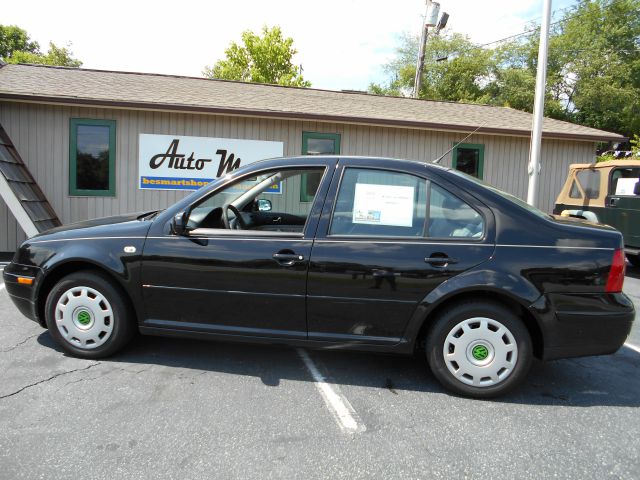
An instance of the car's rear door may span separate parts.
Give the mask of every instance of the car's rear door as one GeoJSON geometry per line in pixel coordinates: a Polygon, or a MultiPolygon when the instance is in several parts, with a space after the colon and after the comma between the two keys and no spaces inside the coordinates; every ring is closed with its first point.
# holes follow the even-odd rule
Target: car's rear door
{"type": "Polygon", "coordinates": [[[424,174],[419,175],[410,170],[396,170],[366,159],[340,160],[326,200],[312,252],[308,275],[307,312],[309,339],[353,343],[393,344],[400,341],[407,325],[419,302],[433,289],[446,280],[488,259],[494,250],[492,238],[493,220],[486,217],[491,212],[470,206],[471,201],[461,192],[455,194],[424,174]]]}
{"type": "MultiPolygon", "coordinates": [[[[313,238],[328,187],[337,159],[313,159],[303,160],[295,169],[296,175],[285,180],[268,195],[274,211],[281,213],[274,217],[268,212],[242,212],[248,217],[258,217],[259,221],[252,224],[254,229],[224,229],[215,223],[215,205],[226,204],[226,200],[219,201],[219,195],[233,195],[247,189],[245,183],[260,182],[249,175],[242,183],[225,186],[193,205],[192,216],[198,219],[193,230],[184,235],[175,235],[166,225],[150,234],[145,245],[142,264],[143,293],[145,317],[142,326],[146,328],[197,331],[204,333],[293,338],[307,338],[305,301],[307,273],[313,238]],[[318,174],[322,180],[316,193],[302,201],[300,191],[301,180],[305,174],[318,174]],[[298,218],[306,219],[303,225],[298,225],[298,218]],[[289,218],[296,220],[290,225],[286,223],[289,218]],[[272,225],[264,225],[266,220],[271,220],[272,225]]],[[[262,174],[270,176],[269,172],[254,172],[258,180],[262,174]]]]}

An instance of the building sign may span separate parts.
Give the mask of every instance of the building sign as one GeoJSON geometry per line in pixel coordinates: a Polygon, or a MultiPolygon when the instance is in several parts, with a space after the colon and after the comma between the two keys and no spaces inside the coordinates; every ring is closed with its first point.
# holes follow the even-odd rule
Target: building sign
{"type": "MultiPolygon", "coordinates": [[[[139,189],[195,190],[220,177],[242,166],[264,159],[283,156],[283,142],[217,138],[147,134],[139,134],[139,189]]],[[[272,187],[264,193],[281,193],[281,183],[272,187]]]]}

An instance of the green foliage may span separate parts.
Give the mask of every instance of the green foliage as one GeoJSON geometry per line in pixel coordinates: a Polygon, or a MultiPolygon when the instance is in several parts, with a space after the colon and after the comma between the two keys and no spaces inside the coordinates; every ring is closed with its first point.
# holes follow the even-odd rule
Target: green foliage
{"type": "Polygon", "coordinates": [[[7,63],[21,63],[76,67],[80,67],[82,62],[72,57],[72,53],[68,48],[58,47],[52,42],[49,43],[49,49],[46,54],[40,51],[40,47],[38,43],[30,40],[29,36],[26,31],[16,26],[6,26],[0,25],[0,57],[7,63]]]}
{"type": "MultiPolygon", "coordinates": [[[[580,0],[575,7],[565,12],[563,18],[555,24],[551,32],[548,57],[545,115],[555,118],[619,133],[628,136],[640,130],[640,10],[640,0],[580,0]]],[[[531,112],[533,108],[539,37],[539,31],[493,49],[484,49],[471,43],[468,38],[457,34],[439,37],[429,37],[426,50],[423,87],[419,94],[420,98],[494,104],[531,112]],[[447,57],[447,61],[436,61],[440,57],[447,57]]],[[[384,67],[391,80],[385,85],[370,85],[369,90],[373,93],[392,95],[408,95],[413,89],[418,46],[418,38],[403,36],[396,51],[396,58],[384,67]]]]}
{"type": "Polygon", "coordinates": [[[7,60],[11,58],[14,52],[28,52],[35,53],[39,51],[39,46],[37,42],[31,41],[26,31],[14,25],[7,25],[9,26],[0,25],[0,58],[7,60]]]}
{"type": "Polygon", "coordinates": [[[283,38],[280,27],[276,26],[271,29],[264,25],[261,36],[249,31],[242,32],[242,45],[232,42],[225,52],[226,58],[215,63],[213,67],[206,66],[203,75],[209,78],[221,79],[304,87],[309,87],[311,83],[303,79],[300,68],[292,63],[292,57],[298,52],[293,46],[293,38],[283,38]]]}
{"type": "Polygon", "coordinates": [[[48,65],[57,66],[78,67],[82,66],[82,62],[72,57],[72,52],[67,48],[63,48],[57,47],[53,42],[49,42],[49,51],[45,54],[21,51],[17,51],[13,53],[12,57],[7,60],[7,63],[22,63],[48,65]]]}
{"type": "MultiPolygon", "coordinates": [[[[419,97],[424,98],[453,101],[482,102],[486,100],[486,83],[492,71],[492,56],[490,51],[474,46],[467,37],[459,34],[454,34],[448,37],[430,37],[425,50],[425,63],[423,84],[419,97]]],[[[415,77],[416,61],[418,54],[419,38],[406,35],[401,38],[401,44],[397,50],[397,57],[384,68],[393,79],[386,85],[370,84],[369,89],[372,93],[392,95],[409,95],[412,91],[415,77]]]]}

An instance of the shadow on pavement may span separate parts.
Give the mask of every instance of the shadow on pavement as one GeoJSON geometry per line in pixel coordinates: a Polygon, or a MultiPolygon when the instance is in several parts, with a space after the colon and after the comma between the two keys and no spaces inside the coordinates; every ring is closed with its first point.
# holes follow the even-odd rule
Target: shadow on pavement
{"type": "MultiPolygon", "coordinates": [[[[614,356],[580,358],[543,363],[535,361],[526,382],[514,392],[493,402],[533,405],[575,406],[617,406],[640,407],[640,378],[637,371],[640,366],[640,354],[624,347],[614,356]]],[[[125,363],[162,366],[171,369],[191,369],[260,378],[265,385],[277,387],[281,380],[312,382],[311,377],[295,350],[286,346],[268,346],[139,336],[121,353],[101,362],[107,364],[125,363]]],[[[389,394],[400,394],[404,392],[426,392],[448,394],[430,373],[424,358],[341,351],[310,351],[311,357],[331,383],[388,390],[389,394]]],[[[44,332],[37,338],[40,344],[64,354],[48,333],[44,332]]]]}

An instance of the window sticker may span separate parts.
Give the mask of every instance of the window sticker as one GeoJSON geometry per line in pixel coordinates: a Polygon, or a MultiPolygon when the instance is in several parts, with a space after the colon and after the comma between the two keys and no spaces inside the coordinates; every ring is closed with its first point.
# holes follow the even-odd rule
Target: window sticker
{"type": "Polygon", "coordinates": [[[638,178],[619,178],[617,181],[615,195],[634,195],[634,189],[635,185],[640,179],[638,178]]]}
{"type": "Polygon", "coordinates": [[[352,223],[357,224],[382,225],[408,227],[413,226],[413,211],[414,187],[356,183],[355,188],[353,214],[352,223]]]}

